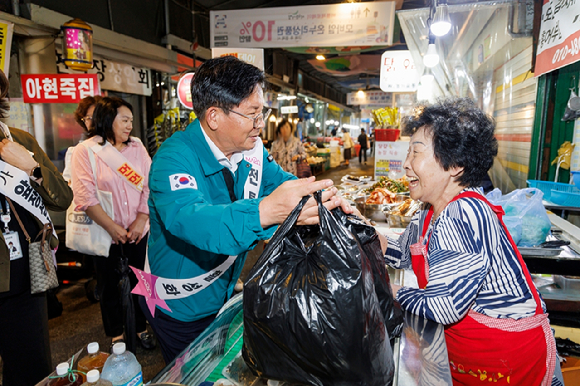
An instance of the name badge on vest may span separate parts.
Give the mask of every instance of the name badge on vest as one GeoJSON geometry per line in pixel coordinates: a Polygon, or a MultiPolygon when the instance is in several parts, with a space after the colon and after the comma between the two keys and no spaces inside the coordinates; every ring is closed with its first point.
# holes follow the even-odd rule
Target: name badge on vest
{"type": "Polygon", "coordinates": [[[3,233],[5,242],[9,250],[10,254],[10,261],[15,260],[23,257],[22,250],[20,242],[18,233],[14,231],[13,231],[3,233]]]}

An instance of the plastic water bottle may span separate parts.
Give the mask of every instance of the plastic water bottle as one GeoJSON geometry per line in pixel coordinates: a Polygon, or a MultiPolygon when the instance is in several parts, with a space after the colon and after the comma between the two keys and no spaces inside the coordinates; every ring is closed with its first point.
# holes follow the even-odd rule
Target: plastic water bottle
{"type": "Polygon", "coordinates": [[[112,386],[112,383],[104,379],[102,379],[101,380],[99,371],[95,369],[89,371],[86,375],[87,381],[80,386],[112,386]]]}
{"type": "Polygon", "coordinates": [[[113,347],[113,354],[109,357],[105,363],[101,377],[103,379],[110,381],[113,386],[139,386],[143,385],[143,380],[141,367],[133,353],[126,351],[126,347],[125,343],[116,343],[113,347]]]}

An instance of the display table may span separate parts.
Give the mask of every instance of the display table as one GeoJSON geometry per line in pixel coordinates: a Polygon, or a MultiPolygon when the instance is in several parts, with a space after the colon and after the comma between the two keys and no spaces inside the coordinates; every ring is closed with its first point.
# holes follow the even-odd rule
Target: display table
{"type": "MultiPolygon", "coordinates": [[[[189,386],[220,384],[219,380],[226,379],[233,383],[224,382],[223,385],[266,385],[265,381],[254,376],[246,366],[241,356],[243,333],[242,293],[230,300],[222,309],[214,321],[180,356],[167,366],[152,380],[150,384],[161,383],[174,383],[189,386]]],[[[444,336],[443,326],[414,315],[405,312],[403,333],[400,338],[396,338],[394,346],[395,376],[393,385],[413,386],[418,385],[452,385],[444,336]]]]}

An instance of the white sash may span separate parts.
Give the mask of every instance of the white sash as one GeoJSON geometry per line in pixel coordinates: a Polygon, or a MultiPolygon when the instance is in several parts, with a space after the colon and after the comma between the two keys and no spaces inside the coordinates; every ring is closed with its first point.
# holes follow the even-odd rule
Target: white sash
{"type": "MultiPolygon", "coordinates": [[[[141,193],[143,188],[144,177],[142,171],[133,165],[116,149],[107,141],[105,141],[105,145],[102,146],[98,143],[90,146],[94,153],[112,170],[122,177],[123,181],[127,183],[131,187],[141,193]]],[[[131,137],[132,140],[139,141],[136,137],[131,137]]]]}
{"type": "MultiPolygon", "coordinates": [[[[234,263],[238,256],[230,256],[222,263],[217,267],[207,273],[188,279],[171,279],[150,275],[150,267],[147,255],[145,265],[145,275],[139,270],[133,268],[139,280],[141,289],[137,289],[132,292],[144,295],[150,307],[153,316],[155,304],[155,299],[170,300],[184,298],[196,294],[209,286],[224,274],[234,263]],[[155,292],[151,293],[150,286],[154,286],[155,292]],[[154,280],[148,279],[153,276],[154,280]]],[[[244,199],[258,198],[261,185],[263,168],[263,143],[259,139],[252,150],[243,152],[244,159],[253,166],[250,171],[244,187],[244,199]]],[[[164,302],[162,308],[170,309],[164,302]]]]}
{"type": "Polygon", "coordinates": [[[263,159],[263,143],[259,138],[253,149],[242,153],[246,162],[250,163],[252,166],[244,187],[244,198],[249,199],[258,198],[262,179],[263,159]]]}
{"type": "MultiPolygon", "coordinates": [[[[58,238],[48,213],[44,205],[43,200],[39,193],[31,186],[29,176],[23,171],[1,160],[0,161],[0,193],[17,203],[23,208],[37,218],[43,225],[50,224],[54,237],[58,238]]],[[[34,238],[37,235],[29,235],[34,238]]]]}

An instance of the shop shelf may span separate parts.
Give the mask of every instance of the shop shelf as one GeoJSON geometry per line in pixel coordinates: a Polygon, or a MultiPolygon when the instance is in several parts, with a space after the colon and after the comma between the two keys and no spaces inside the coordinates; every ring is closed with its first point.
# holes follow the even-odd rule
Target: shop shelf
{"type": "Polygon", "coordinates": [[[566,206],[571,207],[580,207],[580,190],[576,189],[579,192],[565,192],[552,189],[550,201],[558,205],[566,206]]]}
{"type": "Polygon", "coordinates": [[[400,133],[400,129],[375,129],[375,140],[378,142],[395,142],[398,138],[400,133]]]}
{"type": "Polygon", "coordinates": [[[543,192],[545,200],[549,201],[553,201],[551,198],[552,192],[555,191],[573,193],[580,193],[580,190],[573,185],[568,184],[545,181],[537,180],[527,180],[528,185],[532,188],[536,188],[543,192]]]}

